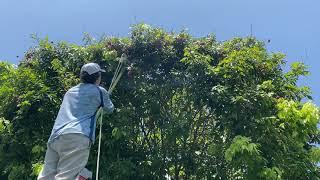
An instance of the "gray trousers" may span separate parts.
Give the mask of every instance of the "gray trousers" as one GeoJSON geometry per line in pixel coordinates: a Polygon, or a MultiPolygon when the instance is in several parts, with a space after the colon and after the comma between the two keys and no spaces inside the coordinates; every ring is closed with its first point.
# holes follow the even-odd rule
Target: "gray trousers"
{"type": "Polygon", "coordinates": [[[37,180],[75,180],[80,173],[80,172],[84,171],[88,160],[90,149],[90,145],[91,143],[89,138],[81,134],[64,134],[66,135],[61,135],[50,143],[48,143],[45,158],[44,166],[39,175],[37,180]]]}

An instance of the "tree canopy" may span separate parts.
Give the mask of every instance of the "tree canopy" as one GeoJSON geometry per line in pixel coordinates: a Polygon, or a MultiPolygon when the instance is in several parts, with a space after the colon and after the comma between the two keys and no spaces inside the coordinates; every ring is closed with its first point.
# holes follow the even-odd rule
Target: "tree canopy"
{"type": "MultiPolygon", "coordinates": [[[[319,122],[319,108],[312,102],[311,93],[308,87],[297,86],[298,77],[308,75],[307,67],[301,62],[292,63],[290,71],[283,71],[285,54],[268,52],[263,42],[252,37],[236,38],[222,42],[217,41],[214,35],[198,38],[193,37],[184,31],[177,33],[170,32],[144,24],[138,24],[133,26],[129,37],[106,37],[96,41],[85,35],[84,45],[77,45],[65,42],[51,42],[48,38],[35,40],[39,43],[31,47],[17,66],[0,61],[0,179],[35,179],[42,166],[48,138],[64,94],[70,88],[78,83],[81,65],[88,62],[96,62],[108,71],[102,75],[102,86],[108,87],[122,53],[127,53],[129,60],[130,72],[121,79],[111,97],[116,108],[112,115],[104,116],[101,159],[100,179],[165,179],[169,177],[175,179],[320,179],[320,170],[317,165],[320,161],[320,149],[316,146],[320,141],[320,132],[317,126],[319,122]]],[[[92,147],[88,166],[90,170],[95,170],[97,145],[92,147]]]]}

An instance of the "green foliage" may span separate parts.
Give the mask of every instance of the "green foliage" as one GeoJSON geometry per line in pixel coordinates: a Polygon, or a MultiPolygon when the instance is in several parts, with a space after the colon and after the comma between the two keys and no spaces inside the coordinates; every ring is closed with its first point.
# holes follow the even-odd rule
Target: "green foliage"
{"type": "Polygon", "coordinates": [[[275,167],[271,167],[273,168],[267,168],[263,169],[263,170],[260,175],[260,179],[261,178],[269,180],[281,180],[282,172],[281,170],[275,167]]]}
{"type": "Polygon", "coordinates": [[[39,163],[32,164],[32,172],[31,176],[37,176],[40,172],[43,167],[43,164],[38,162],[39,163]]]}
{"type": "MultiPolygon", "coordinates": [[[[232,143],[228,149],[226,150],[225,155],[226,160],[230,162],[231,161],[236,159],[234,158],[240,158],[245,160],[243,161],[247,161],[247,156],[249,157],[248,159],[251,159],[251,157],[256,158],[260,156],[260,153],[258,149],[258,145],[253,143],[250,143],[252,139],[240,136],[237,136],[233,139],[232,143]]],[[[254,161],[256,161],[255,159],[254,161]]]]}
{"type": "MultiPolygon", "coordinates": [[[[267,53],[263,43],[253,38],[236,38],[223,42],[218,42],[213,35],[200,38],[193,38],[187,32],[172,33],[143,24],[133,25],[130,37],[123,38],[107,37],[95,42],[88,34],[84,39],[85,47],[63,42],[53,43],[47,38],[38,40],[38,44],[30,49],[17,67],[0,61],[0,179],[34,179],[42,167],[47,141],[64,93],[79,82],[80,67],[87,62],[97,62],[107,71],[102,77],[103,86],[108,87],[118,63],[118,58],[125,52],[128,56],[132,71],[130,76],[124,75],[111,96],[117,110],[112,115],[104,116],[101,159],[101,179],[164,179],[168,176],[175,179],[319,179],[319,149],[315,146],[320,142],[319,119],[319,108],[305,98],[311,99],[309,87],[297,87],[297,79],[308,74],[306,66],[301,63],[293,63],[290,71],[285,73],[281,68],[285,65],[283,53],[267,53]]],[[[97,144],[91,148],[91,154],[88,164],[89,169],[95,170],[97,149],[97,144]]]]}

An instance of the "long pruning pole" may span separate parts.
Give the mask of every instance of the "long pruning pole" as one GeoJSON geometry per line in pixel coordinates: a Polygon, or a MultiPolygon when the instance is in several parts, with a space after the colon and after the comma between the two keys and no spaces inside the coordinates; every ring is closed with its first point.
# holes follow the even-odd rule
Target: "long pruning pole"
{"type": "MultiPolygon", "coordinates": [[[[111,82],[108,90],[109,94],[111,94],[121,77],[124,71],[123,65],[125,60],[127,60],[127,57],[124,53],[119,60],[119,62],[114,75],[111,82]]],[[[100,157],[101,145],[102,127],[103,111],[102,107],[100,107],[97,113],[97,116],[98,118],[100,114],[100,117],[99,136],[97,161],[96,170],[96,180],[98,180],[99,174],[99,167],[100,157]]]]}

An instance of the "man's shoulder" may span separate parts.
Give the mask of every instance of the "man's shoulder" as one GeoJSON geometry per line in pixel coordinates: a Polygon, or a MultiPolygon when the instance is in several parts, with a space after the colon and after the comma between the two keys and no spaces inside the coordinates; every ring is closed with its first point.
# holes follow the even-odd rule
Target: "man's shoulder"
{"type": "Polygon", "coordinates": [[[68,89],[69,90],[65,93],[68,93],[76,91],[79,89],[80,89],[80,84],[78,84],[68,89]]]}
{"type": "Polygon", "coordinates": [[[107,91],[104,87],[100,86],[97,86],[98,88],[104,92],[108,92],[107,91]]]}

